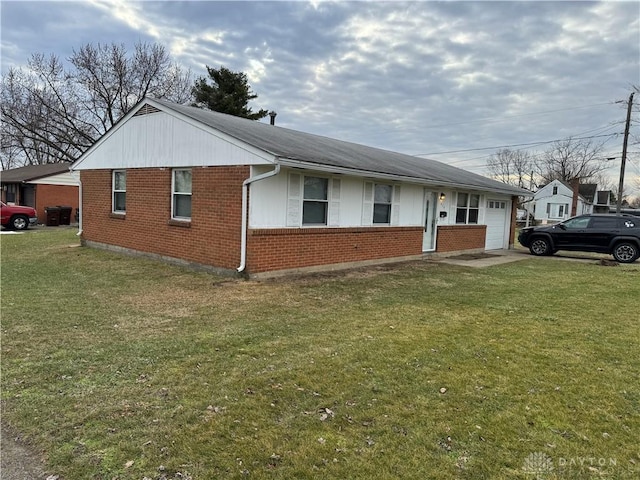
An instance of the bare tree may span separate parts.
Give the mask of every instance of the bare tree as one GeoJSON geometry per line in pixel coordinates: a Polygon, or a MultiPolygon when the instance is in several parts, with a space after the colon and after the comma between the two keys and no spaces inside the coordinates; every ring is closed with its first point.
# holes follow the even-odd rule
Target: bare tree
{"type": "Polygon", "coordinates": [[[588,181],[609,167],[607,159],[602,157],[603,144],[597,144],[590,140],[576,140],[568,137],[568,139],[554,142],[550,148],[544,152],[540,160],[536,164],[537,172],[544,184],[548,183],[554,180],[559,180],[567,182],[578,179],[582,182],[588,181]]]}
{"type": "Polygon", "coordinates": [[[498,151],[488,159],[487,164],[492,178],[507,184],[525,188],[531,186],[533,167],[533,161],[531,156],[527,151],[503,149],[498,151]]]}
{"type": "Polygon", "coordinates": [[[33,54],[25,68],[10,69],[2,78],[0,93],[0,127],[3,137],[0,147],[0,159],[4,169],[5,164],[14,166],[75,160],[146,95],[169,99],[183,104],[190,99],[191,75],[172,62],[164,47],[156,44],[138,43],[132,55],[121,45],[84,45],[69,58],[70,67],[66,69],[59,57],[33,54]]]}

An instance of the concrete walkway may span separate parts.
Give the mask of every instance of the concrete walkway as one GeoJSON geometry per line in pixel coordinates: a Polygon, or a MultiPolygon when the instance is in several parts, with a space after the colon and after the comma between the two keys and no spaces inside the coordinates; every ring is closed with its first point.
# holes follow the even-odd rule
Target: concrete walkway
{"type": "Polygon", "coordinates": [[[516,250],[496,250],[483,253],[473,254],[465,254],[446,257],[433,258],[431,261],[439,263],[476,268],[483,268],[496,265],[500,265],[518,261],[533,257],[527,252],[516,250]]]}
{"type": "MultiPolygon", "coordinates": [[[[475,254],[466,254],[448,257],[444,257],[429,259],[434,262],[474,268],[481,268],[510,263],[530,259],[541,260],[548,259],[560,261],[565,261],[600,264],[604,261],[613,264],[617,264],[611,255],[585,252],[562,251],[550,256],[535,256],[531,254],[526,250],[519,248],[511,250],[498,250],[475,254]]],[[[627,266],[632,266],[636,268],[640,268],[640,259],[632,264],[620,264],[627,266]]]]}

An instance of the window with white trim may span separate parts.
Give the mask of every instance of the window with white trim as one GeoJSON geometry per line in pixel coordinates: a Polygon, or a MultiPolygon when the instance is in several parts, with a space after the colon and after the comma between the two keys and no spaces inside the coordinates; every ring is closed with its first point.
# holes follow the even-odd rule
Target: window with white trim
{"type": "Polygon", "coordinates": [[[328,198],[328,178],[307,176],[304,176],[303,187],[303,198],[302,221],[302,225],[327,225],[328,198]]]}
{"type": "Polygon", "coordinates": [[[478,224],[479,212],[480,196],[479,194],[459,193],[457,195],[456,224],[478,224]]]}
{"type": "Polygon", "coordinates": [[[112,174],[112,213],[126,213],[126,170],[114,170],[112,174]]]}
{"type": "Polygon", "coordinates": [[[179,220],[191,220],[192,189],[192,174],[191,169],[174,169],[172,173],[172,218],[179,220]]]}
{"type": "Polygon", "coordinates": [[[375,184],[374,189],[373,220],[373,224],[391,224],[391,215],[393,192],[393,186],[385,184],[375,184]]]}

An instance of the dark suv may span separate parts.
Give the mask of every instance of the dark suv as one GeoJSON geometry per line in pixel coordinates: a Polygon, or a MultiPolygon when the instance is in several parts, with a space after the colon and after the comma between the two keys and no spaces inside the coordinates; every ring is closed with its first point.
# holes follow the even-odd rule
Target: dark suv
{"type": "Polygon", "coordinates": [[[612,254],[616,261],[623,263],[633,263],[640,255],[640,218],[632,215],[601,215],[594,214],[577,216],[554,225],[523,228],[520,233],[518,239],[523,246],[528,247],[532,255],[550,255],[559,250],[564,250],[594,252],[612,254]]]}

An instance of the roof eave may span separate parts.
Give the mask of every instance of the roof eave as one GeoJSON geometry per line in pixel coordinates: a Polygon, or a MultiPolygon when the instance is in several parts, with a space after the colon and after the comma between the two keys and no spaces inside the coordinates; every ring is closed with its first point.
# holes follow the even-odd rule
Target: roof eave
{"type": "Polygon", "coordinates": [[[459,189],[497,193],[514,196],[533,196],[533,193],[526,190],[515,188],[508,188],[502,189],[483,186],[452,182],[436,181],[418,177],[405,176],[365,170],[321,164],[293,159],[288,158],[278,157],[277,162],[286,167],[294,168],[309,169],[322,172],[337,174],[351,175],[372,178],[377,178],[385,180],[412,183],[437,187],[459,189]]]}

